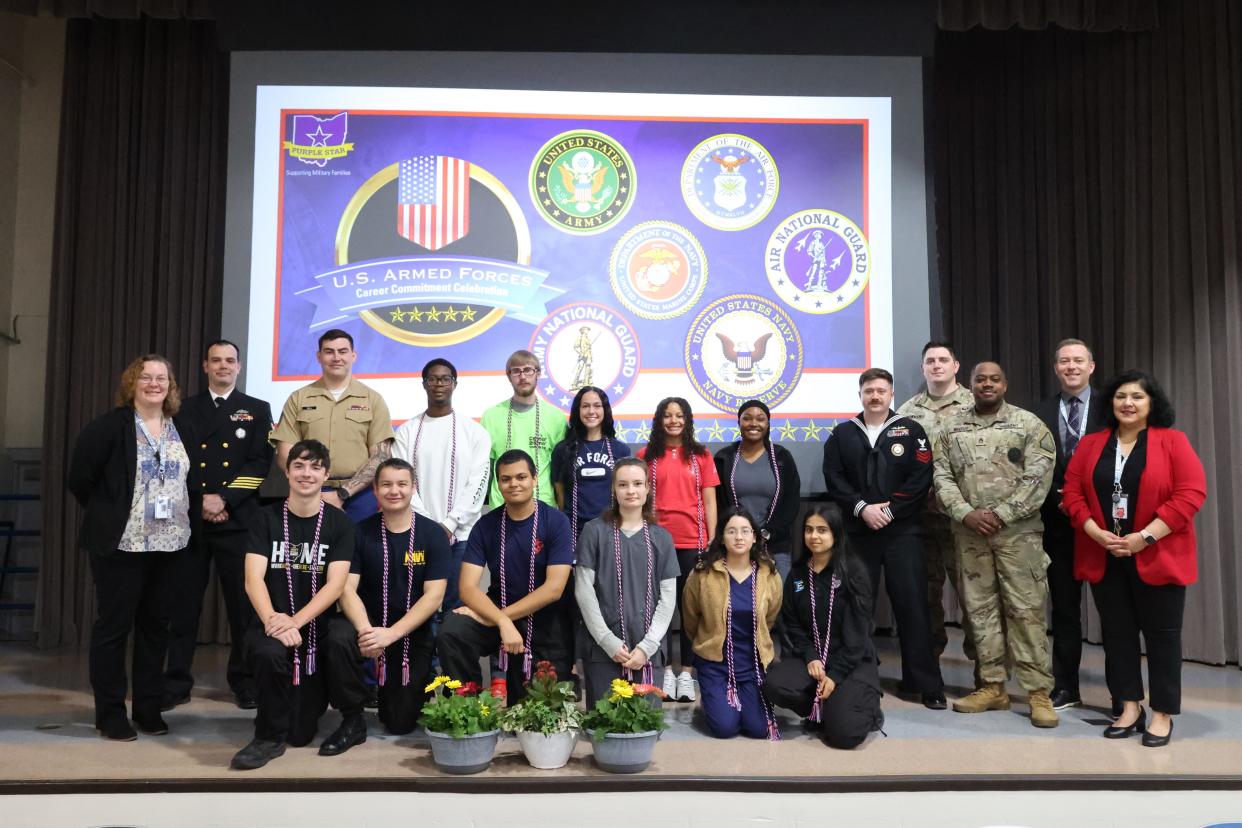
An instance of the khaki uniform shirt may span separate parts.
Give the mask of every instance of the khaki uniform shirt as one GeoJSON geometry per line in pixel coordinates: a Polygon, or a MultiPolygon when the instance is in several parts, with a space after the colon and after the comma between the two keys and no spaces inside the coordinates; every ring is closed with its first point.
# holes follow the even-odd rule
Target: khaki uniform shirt
{"type": "Polygon", "coordinates": [[[975,508],[991,508],[1005,524],[1005,532],[1011,534],[1042,531],[1040,508],[1051,486],[1055,461],[1055,445],[1050,431],[1035,414],[1003,402],[995,414],[987,416],[977,414],[973,405],[942,425],[934,450],[934,486],[946,513],[958,524],[975,508]]]}
{"type": "Polygon", "coordinates": [[[382,396],[375,390],[352,378],[339,400],[334,400],[322,378],[290,394],[272,438],[276,442],[292,444],[304,439],[316,439],[328,447],[331,463],[330,478],[334,480],[348,480],[368,461],[372,448],[386,440],[394,439],[390,413],[382,396]]]}

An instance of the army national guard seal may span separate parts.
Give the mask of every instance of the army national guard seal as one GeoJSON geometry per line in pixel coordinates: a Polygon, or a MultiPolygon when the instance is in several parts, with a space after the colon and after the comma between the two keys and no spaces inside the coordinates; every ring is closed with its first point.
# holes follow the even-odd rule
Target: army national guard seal
{"type": "Polygon", "coordinates": [[[682,196],[691,212],[704,223],[717,230],[734,231],[749,228],[764,219],[774,206],[779,190],[779,174],[771,155],[761,144],[743,135],[729,133],[713,136],[701,142],[690,152],[683,165],[680,182],[682,196]]]}
{"type": "Polygon", "coordinates": [[[684,352],[688,374],[696,390],[715,407],[725,412],[735,412],[741,403],[750,399],[758,399],[773,409],[792,393],[802,374],[803,348],[799,332],[789,314],[773,302],[757,295],[737,294],[714,301],[701,311],[691,325],[686,339],[684,352]]]}
{"type": "Polygon", "coordinates": [[[556,135],[541,148],[534,158],[530,170],[530,192],[533,204],[544,219],[562,231],[583,235],[600,233],[618,223],[633,203],[637,185],[633,163],[628,153],[617,141],[602,133],[590,130],[573,130],[556,135]]]}
{"type": "Polygon", "coordinates": [[[579,302],[562,307],[551,313],[537,326],[528,347],[545,368],[545,374],[538,386],[539,393],[551,403],[569,411],[575,393],[586,385],[602,388],[608,395],[612,405],[617,405],[632,389],[641,367],[640,347],[631,322],[615,309],[595,303],[579,302]]]}
{"type": "Polygon", "coordinates": [[[771,234],[765,252],[765,268],[771,288],[791,308],[810,314],[829,314],[846,308],[862,294],[867,285],[871,269],[868,243],[860,228],[844,215],[830,210],[814,209],[801,211],[788,217],[771,234]]]}

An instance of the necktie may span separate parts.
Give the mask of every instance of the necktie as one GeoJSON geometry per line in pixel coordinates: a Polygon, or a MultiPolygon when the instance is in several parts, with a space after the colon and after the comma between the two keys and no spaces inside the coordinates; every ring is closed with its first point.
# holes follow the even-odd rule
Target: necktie
{"type": "Polygon", "coordinates": [[[1077,397],[1073,397],[1068,401],[1067,430],[1065,445],[1066,456],[1072,455],[1077,447],[1082,423],[1081,416],[1081,400],[1077,397]]]}
{"type": "Polygon", "coordinates": [[[223,404],[224,398],[218,396],[213,398],[216,407],[218,408],[223,404]]]}

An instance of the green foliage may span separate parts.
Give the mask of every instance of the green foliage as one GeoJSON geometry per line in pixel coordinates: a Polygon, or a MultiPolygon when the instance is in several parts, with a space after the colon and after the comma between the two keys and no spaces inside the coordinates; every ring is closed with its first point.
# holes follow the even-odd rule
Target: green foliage
{"type": "Polygon", "coordinates": [[[479,692],[478,686],[473,682],[464,683],[446,676],[438,676],[424,689],[431,694],[431,699],[424,705],[419,722],[426,730],[446,734],[454,738],[460,738],[497,729],[501,703],[487,691],[479,692]]]}
{"type": "Polygon", "coordinates": [[[594,739],[599,741],[607,733],[639,733],[667,729],[662,711],[652,706],[646,699],[646,695],[659,690],[649,685],[634,685],[621,679],[616,679],[612,681],[611,692],[607,697],[600,699],[584,719],[583,726],[590,730],[594,739]]]}
{"type": "Polygon", "coordinates": [[[533,678],[526,684],[527,694],[523,700],[503,711],[500,716],[500,725],[507,731],[538,733],[549,735],[570,730],[580,726],[583,714],[577,708],[572,682],[559,681],[553,665],[546,661],[539,661],[533,678]]]}

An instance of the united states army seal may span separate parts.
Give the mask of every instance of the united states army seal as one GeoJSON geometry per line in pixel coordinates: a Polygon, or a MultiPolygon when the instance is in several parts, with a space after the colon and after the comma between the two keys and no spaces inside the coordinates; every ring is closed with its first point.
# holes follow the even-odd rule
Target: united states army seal
{"type": "Polygon", "coordinates": [[[532,201],[540,215],[552,225],[565,232],[584,235],[600,233],[619,222],[633,204],[637,183],[633,163],[627,151],[614,139],[602,133],[586,129],[564,132],[552,138],[537,153],[531,165],[529,185],[532,201]]]}

